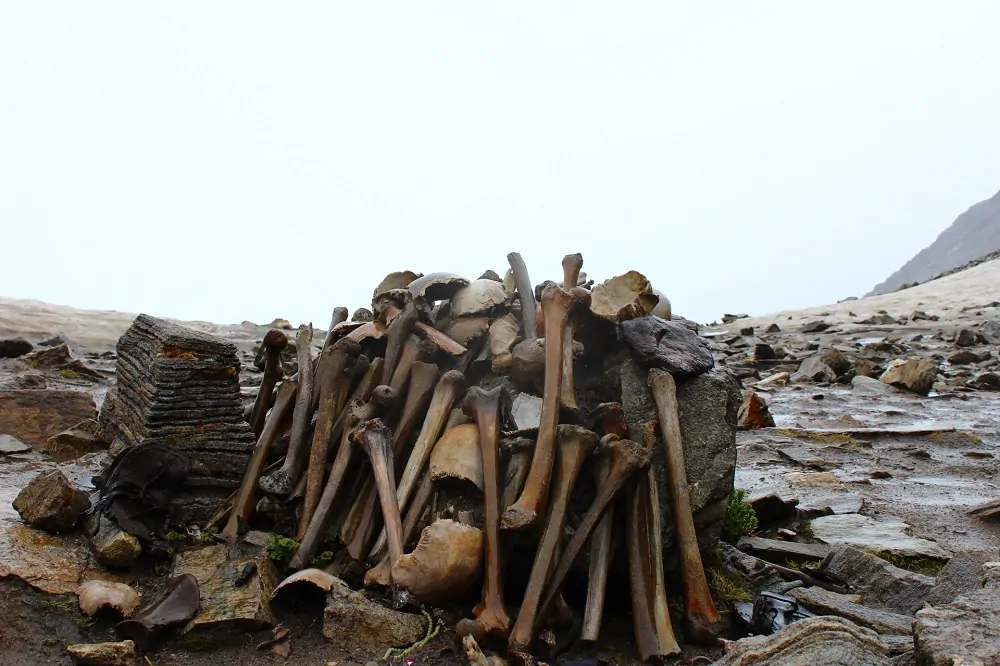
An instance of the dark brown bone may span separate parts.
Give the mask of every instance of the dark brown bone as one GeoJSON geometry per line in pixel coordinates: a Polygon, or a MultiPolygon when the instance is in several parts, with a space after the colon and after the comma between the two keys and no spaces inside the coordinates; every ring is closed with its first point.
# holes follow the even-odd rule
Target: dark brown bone
{"type": "Polygon", "coordinates": [[[299,330],[296,337],[297,358],[299,370],[298,375],[298,390],[294,410],[289,445],[284,461],[281,467],[268,475],[261,477],[259,484],[261,490],[271,495],[287,496],[292,490],[301,473],[306,460],[306,442],[312,414],[313,366],[311,351],[313,336],[312,324],[299,330]]]}
{"type": "Polygon", "coordinates": [[[537,338],[535,319],[536,306],[533,287],[524,260],[518,252],[512,252],[506,256],[513,271],[517,290],[520,298],[521,308],[521,316],[525,340],[537,338]]]}
{"type": "Polygon", "coordinates": [[[263,345],[265,349],[265,365],[262,382],[259,388],[251,415],[250,423],[255,436],[259,439],[263,430],[271,396],[277,383],[282,378],[282,371],[280,361],[280,353],[287,345],[287,337],[280,329],[270,329],[263,339],[263,345]]]}
{"type": "Polygon", "coordinates": [[[392,449],[392,433],[379,419],[364,421],[352,431],[349,438],[352,443],[364,449],[370,458],[387,533],[387,545],[390,561],[396,562],[402,554],[402,526],[399,509],[396,499],[395,478],[392,449]]]}
{"type": "Polygon", "coordinates": [[[647,591],[651,594],[651,606],[659,650],[659,654],[676,654],[680,652],[670,620],[663,561],[662,525],[659,498],[659,483],[656,470],[652,465],[646,471],[648,504],[646,512],[649,554],[652,565],[652,572],[653,587],[647,591]]]}
{"type": "Polygon", "coordinates": [[[637,474],[626,489],[626,537],[628,557],[629,582],[636,647],[642,661],[647,661],[651,658],[660,654],[648,593],[653,585],[645,510],[648,499],[645,474],[637,474]]]}
{"type": "Polygon", "coordinates": [[[484,488],[484,521],[486,537],[485,580],[482,602],[473,610],[477,624],[484,633],[506,637],[511,627],[511,619],[505,608],[503,596],[502,567],[500,559],[499,506],[499,472],[498,468],[499,424],[504,390],[499,386],[487,391],[475,386],[468,389],[463,405],[464,410],[476,421],[479,429],[479,440],[482,453],[484,488]]]}
{"type": "MultiPolygon", "coordinates": [[[[427,462],[434,445],[440,436],[453,404],[464,387],[465,377],[458,371],[452,370],[445,373],[439,380],[435,389],[418,437],[411,451],[397,489],[397,498],[401,511],[406,511],[411,496],[419,479],[425,476],[427,462]]],[[[374,559],[381,556],[385,541],[384,529],[380,534],[371,554],[374,559]]]]}
{"type": "Polygon", "coordinates": [[[418,312],[412,296],[408,291],[403,291],[404,297],[404,303],[402,311],[396,310],[394,315],[390,318],[386,313],[387,329],[387,345],[385,355],[385,362],[383,372],[382,383],[387,384],[391,379],[405,344],[418,318],[418,312]]]}
{"type": "MultiPolygon", "coordinates": [[[[421,518],[430,501],[434,487],[429,473],[425,472],[409,506],[406,510],[403,521],[402,536],[404,547],[414,539],[417,533],[421,518]]],[[[378,564],[367,572],[365,576],[365,585],[389,587],[392,583],[391,569],[394,563],[390,562],[389,553],[385,552],[378,564]]]]}
{"type": "Polygon", "coordinates": [[[407,385],[412,367],[413,362],[419,359],[420,351],[419,340],[412,334],[408,340],[402,351],[394,373],[387,383],[398,395],[402,395],[407,385]]]}
{"type": "Polygon", "coordinates": [[[541,618],[536,615],[557,548],[564,530],[570,497],[578,475],[586,458],[597,445],[598,438],[594,433],[579,426],[561,425],[557,428],[558,448],[558,461],[554,488],[546,523],[536,554],[520,611],[509,638],[509,650],[514,651],[527,651],[533,640],[541,618]]]}
{"type": "MultiPolygon", "coordinates": [[[[574,317],[570,316],[567,320],[564,330],[562,351],[563,357],[563,368],[561,397],[562,403],[574,411],[579,409],[576,399],[573,366],[573,359],[574,317]]],[[[579,253],[565,256],[562,263],[564,273],[563,288],[567,290],[577,289],[577,284],[583,264],[583,257],[579,253]]],[[[579,289],[576,295],[579,300],[586,294],[586,290],[579,289]]]]}
{"type": "Polygon", "coordinates": [[[610,470],[607,479],[599,486],[594,500],[571,539],[564,549],[546,590],[540,609],[540,616],[545,617],[551,611],[574,562],[607,508],[626,482],[636,471],[649,465],[651,458],[651,450],[647,443],[641,444],[628,440],[616,440],[607,443],[611,460],[610,470]]]}
{"type": "Polygon", "coordinates": [[[324,350],[336,341],[336,337],[334,333],[334,329],[337,325],[346,321],[348,317],[348,311],[346,307],[340,306],[333,309],[330,325],[326,336],[324,340],[323,349],[324,350]]]}
{"type": "Polygon", "coordinates": [[[542,292],[542,306],[546,319],[545,356],[545,381],[539,431],[532,463],[524,489],[517,501],[504,512],[502,524],[505,530],[524,530],[539,524],[548,496],[554,462],[554,444],[559,415],[563,368],[562,345],[567,315],[574,303],[574,297],[568,292],[551,285],[542,292]]]}
{"type": "Polygon", "coordinates": [[[250,518],[256,505],[256,493],[258,481],[266,464],[269,451],[274,442],[287,426],[292,414],[297,387],[293,381],[287,380],[279,385],[275,404],[254,449],[244,475],[227,522],[221,534],[227,540],[234,542],[242,525],[250,518]]]}
{"type": "MultiPolygon", "coordinates": [[[[611,540],[614,515],[614,507],[610,505],[595,529],[590,541],[590,553],[588,589],[580,640],[591,642],[596,642],[599,638],[602,621],[607,581],[607,575],[611,554],[611,540]]],[[[603,457],[594,464],[595,486],[600,487],[606,479],[610,470],[610,459],[603,457]]]]}
{"type": "MultiPolygon", "coordinates": [[[[392,451],[395,464],[401,464],[409,438],[418,419],[424,412],[431,398],[438,376],[439,369],[437,365],[415,361],[412,366],[410,384],[400,418],[393,433],[393,447],[392,451]]],[[[372,539],[376,523],[375,498],[377,486],[372,478],[363,485],[355,501],[355,506],[345,523],[345,527],[350,527],[350,533],[341,532],[350,554],[357,560],[362,560],[372,539]]],[[[395,488],[395,476],[393,482],[395,488]]]]}
{"type": "Polygon", "coordinates": [[[335,503],[353,456],[354,448],[348,444],[348,436],[351,430],[359,424],[374,418],[395,402],[396,396],[390,387],[380,385],[373,392],[370,400],[364,403],[355,400],[347,409],[346,425],[343,429],[341,444],[322,495],[311,520],[305,531],[298,549],[290,563],[291,568],[300,569],[307,566],[329,528],[335,503]]]}
{"type": "Polygon", "coordinates": [[[298,538],[301,539],[322,493],[328,449],[333,432],[334,423],[339,415],[341,396],[350,378],[345,372],[349,364],[360,355],[361,349],[358,343],[348,338],[340,339],[324,352],[321,367],[325,366],[325,371],[319,373],[322,383],[313,388],[319,395],[319,410],[311,446],[306,476],[306,489],[300,518],[298,538]]]}
{"type": "MultiPolygon", "coordinates": [[[[430,342],[438,348],[452,356],[457,357],[467,352],[467,349],[444,333],[418,319],[413,325],[413,329],[424,336],[430,342]]],[[[385,304],[382,310],[383,316],[390,320],[397,315],[399,311],[397,307],[391,304],[385,304]]]]}
{"type": "Polygon", "coordinates": [[[507,460],[506,465],[503,490],[501,496],[500,507],[502,511],[515,502],[522,491],[525,483],[530,465],[535,444],[534,440],[519,437],[501,441],[501,448],[507,460]]]}
{"type": "Polygon", "coordinates": [[[656,403],[666,457],[667,481],[671,494],[685,600],[684,633],[687,640],[698,643],[714,644],[723,622],[711,598],[705,575],[693,519],[678,412],[678,407],[675,381],[669,373],[658,369],[651,369],[647,380],[656,403]]]}

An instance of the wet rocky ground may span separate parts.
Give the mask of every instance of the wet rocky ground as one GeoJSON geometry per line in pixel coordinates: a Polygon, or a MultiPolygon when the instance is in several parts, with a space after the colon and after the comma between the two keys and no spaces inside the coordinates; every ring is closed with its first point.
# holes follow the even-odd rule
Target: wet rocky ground
{"type": "MultiPolygon", "coordinates": [[[[727,316],[727,322],[701,329],[719,365],[731,369],[768,407],[749,416],[739,436],[736,484],[756,506],[760,525],[757,536],[821,549],[801,555],[768,551],[775,545],[746,543],[740,547],[772,561],[813,560],[824,548],[848,545],[885,555],[897,564],[935,573],[954,553],[1000,549],[1000,523],[991,511],[973,511],[1000,497],[1000,290],[960,274],[903,293],[756,319],[727,316]],[[879,379],[896,361],[911,361],[894,386],[879,379]],[[925,358],[932,370],[914,363],[925,358]]],[[[111,616],[84,617],[77,608],[74,590],[81,581],[93,578],[133,583],[148,598],[156,594],[166,570],[111,571],[95,561],[81,535],[54,536],[23,524],[10,504],[19,491],[41,471],[58,466],[71,482],[85,488],[107,458],[105,452],[83,450],[87,437],[65,437],[57,447],[48,438],[95,416],[114,379],[115,339],[133,319],[129,315],[84,313],[6,300],[0,313],[0,338],[24,337],[33,351],[0,361],[0,436],[17,428],[19,440],[0,440],[0,612],[7,621],[0,628],[0,646],[7,664],[71,663],[66,644],[114,640],[111,616]],[[42,389],[52,394],[51,402],[18,403],[23,391],[42,389]],[[26,420],[39,424],[35,432],[22,426],[26,420]]],[[[382,656],[363,651],[346,652],[328,644],[320,631],[322,600],[306,598],[277,611],[280,624],[291,630],[291,654],[285,657],[259,647],[272,632],[239,631],[225,642],[177,640],[148,655],[150,664],[362,663],[382,656]]],[[[262,374],[253,364],[257,345],[269,327],[247,323],[237,326],[198,325],[237,344],[242,358],[244,397],[251,401],[262,374]]],[[[632,663],[631,627],[624,612],[611,618],[600,657],[610,663],[632,663]]],[[[463,663],[465,658],[448,630],[409,657],[420,663],[463,663]]],[[[998,270],[994,262],[975,268],[986,279],[998,270]]],[[[719,649],[705,653],[711,660],[720,657],[719,649]]]]}

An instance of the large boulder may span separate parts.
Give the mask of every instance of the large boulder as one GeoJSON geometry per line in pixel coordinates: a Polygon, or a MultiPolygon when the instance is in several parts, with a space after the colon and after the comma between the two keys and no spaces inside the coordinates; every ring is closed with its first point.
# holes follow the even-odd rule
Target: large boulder
{"type": "Polygon", "coordinates": [[[727,644],[727,654],[712,666],[888,666],[892,663],[887,646],[882,643],[875,632],[858,626],[848,620],[834,616],[821,616],[794,622],[773,635],[748,638],[727,644]]]}
{"type": "Polygon", "coordinates": [[[666,370],[679,379],[688,376],[699,375],[711,369],[715,363],[713,355],[702,338],[681,324],[664,320],[654,316],[643,316],[621,323],[623,338],[643,366],[666,370]]]}
{"type": "Polygon", "coordinates": [[[937,365],[933,360],[925,358],[912,358],[905,361],[901,359],[894,360],[880,378],[883,383],[902,388],[924,395],[929,393],[937,376],[937,365]]]}
{"type": "MultiPolygon", "coordinates": [[[[736,459],[736,443],[737,417],[742,398],[738,382],[727,370],[718,368],[694,378],[678,381],[678,409],[694,519],[702,548],[711,547],[721,534],[721,523],[725,513],[726,500],[733,490],[736,459]]],[[[620,365],[621,401],[629,426],[634,429],[649,421],[657,421],[656,405],[647,383],[648,371],[629,356],[620,365]]],[[[661,516],[672,516],[672,507],[666,479],[665,454],[663,445],[654,448],[653,464],[660,478],[660,494],[661,516]]],[[[663,520],[663,534],[665,547],[673,542],[674,526],[672,520],[663,520]]]]}
{"type": "Polygon", "coordinates": [[[33,351],[33,345],[23,338],[8,338],[4,339],[0,339],[0,358],[16,358],[27,354],[33,351]]]}
{"type": "Polygon", "coordinates": [[[914,640],[917,663],[922,665],[941,666],[962,664],[975,665],[995,665],[1000,663],[1000,573],[1000,567],[986,568],[983,578],[985,584],[975,591],[959,597],[950,604],[923,609],[918,612],[914,624],[914,640]]]}
{"type": "Polygon", "coordinates": [[[87,419],[94,419],[97,415],[96,405],[91,395],[85,391],[44,389],[46,390],[0,390],[0,434],[12,435],[37,450],[41,450],[49,438],[62,432],[87,419]]]}
{"type": "Polygon", "coordinates": [[[25,486],[13,501],[13,508],[18,511],[24,521],[52,532],[68,531],[74,527],[82,514],[90,507],[90,501],[83,491],[73,486],[62,472],[57,469],[51,469],[40,474],[25,486]]]}

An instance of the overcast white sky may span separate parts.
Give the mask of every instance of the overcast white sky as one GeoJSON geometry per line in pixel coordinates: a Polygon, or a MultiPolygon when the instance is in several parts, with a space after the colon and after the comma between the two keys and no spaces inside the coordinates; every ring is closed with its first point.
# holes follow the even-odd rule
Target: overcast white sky
{"type": "Polygon", "coordinates": [[[103,308],[225,323],[281,317],[326,326],[332,306],[366,306],[377,282],[391,270],[452,271],[474,279],[489,267],[503,275],[509,250],[523,253],[534,282],[560,277],[562,255],[582,251],[587,274],[599,280],[635,268],[671,297],[675,312],[706,322],[732,311],[755,313],[825,303],[868,291],[936,237],[961,211],[1000,190],[1000,2],[772,2],[652,3],[426,2],[281,3],[221,2],[0,2],[0,294],[89,308],[103,308]]]}

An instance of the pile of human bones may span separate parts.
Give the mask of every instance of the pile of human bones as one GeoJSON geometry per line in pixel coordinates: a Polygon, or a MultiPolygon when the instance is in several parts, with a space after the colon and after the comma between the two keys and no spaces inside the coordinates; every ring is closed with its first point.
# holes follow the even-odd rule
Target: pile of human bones
{"type": "Polygon", "coordinates": [[[387,586],[397,607],[409,600],[439,604],[460,599],[476,581],[483,580],[482,600],[456,628],[458,634],[507,639],[511,652],[528,652],[542,629],[572,613],[560,594],[577,560],[589,561],[589,585],[580,638],[598,640],[609,564],[614,504],[625,509],[627,559],[637,652],[643,659],[680,652],[670,621],[665,581],[660,493],[670,493],[684,598],[683,633],[688,642],[715,642],[721,620],[710,596],[698,547],[685,471],[674,379],[706,372],[715,362],[696,334],[671,319],[669,302],[634,270],[595,286],[585,278],[579,253],[563,258],[563,282],[533,286],[521,256],[512,252],[504,279],[491,272],[474,281],[450,274],[392,273],[375,289],[371,312],[361,309],[347,322],[347,309],[337,308],[319,356],[313,359],[312,326],[299,328],[296,337],[297,373],[282,381],[282,352],[289,342],[283,331],[271,330],[263,342],[264,377],[249,419],[258,441],[222,528],[222,536],[235,541],[262,505],[276,500],[295,508],[294,538],[300,543],[289,566],[305,570],[323,544],[335,536],[354,560],[366,563],[365,586],[387,586]],[[627,423],[616,388],[603,381],[609,363],[619,363],[624,352],[649,368],[648,383],[656,402],[659,422],[627,423]],[[513,543],[534,545],[534,561],[519,610],[505,604],[504,565],[513,543]],[[662,479],[649,464],[655,448],[665,451],[667,473],[662,479]]]}

